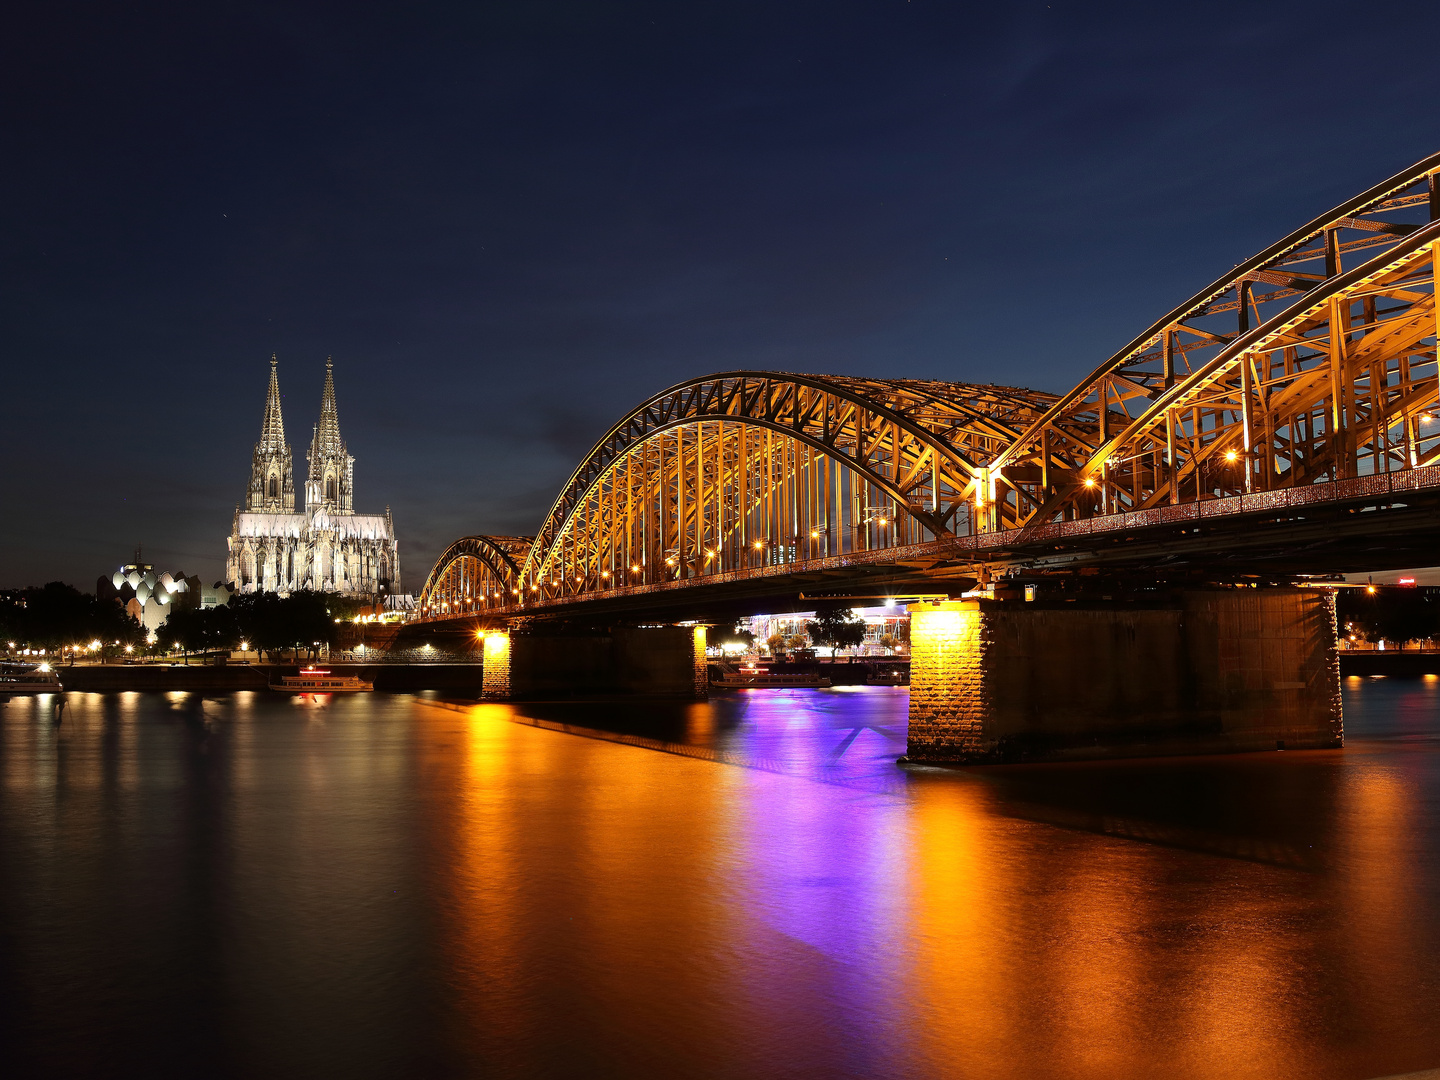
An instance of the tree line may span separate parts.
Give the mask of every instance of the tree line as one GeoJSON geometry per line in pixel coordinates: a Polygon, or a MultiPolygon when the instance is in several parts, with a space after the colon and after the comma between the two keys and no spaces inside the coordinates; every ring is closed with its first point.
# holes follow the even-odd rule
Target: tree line
{"type": "MultiPolygon", "coordinates": [[[[832,660],[839,648],[852,648],[864,642],[867,627],[864,619],[856,614],[852,608],[836,603],[818,605],[814,619],[806,621],[806,631],[809,641],[818,646],[831,648],[832,660]]],[[[754,647],[756,635],[738,623],[716,634],[716,643],[721,645],[737,643],[748,649],[754,647]]],[[[773,654],[780,655],[788,649],[800,649],[805,643],[805,638],[798,635],[788,639],[776,633],[765,642],[773,654]]]]}
{"type": "Polygon", "coordinates": [[[1336,612],[1341,634],[1374,643],[1382,640],[1398,644],[1440,637],[1440,598],[1430,588],[1374,586],[1370,588],[1350,588],[1337,590],[1336,612]]]}
{"type": "Polygon", "coordinates": [[[16,649],[45,649],[47,653],[59,651],[63,646],[88,645],[94,640],[112,648],[114,642],[136,646],[144,642],[144,630],[117,600],[102,600],[62,582],[51,582],[42,587],[8,591],[0,599],[0,637],[7,647],[13,642],[16,649]]]}
{"type": "Polygon", "coordinates": [[[284,650],[313,655],[319,647],[336,642],[340,621],[350,621],[359,611],[363,603],[333,594],[306,590],[282,597],[271,592],[234,596],[227,605],[207,608],[176,602],[152,644],[140,623],[116,600],[101,599],[58,581],[44,586],[7,593],[0,605],[0,636],[6,645],[57,652],[63,647],[100,642],[102,655],[115,655],[128,646],[136,653],[159,650],[190,654],[234,649],[243,644],[277,658],[284,650]]]}

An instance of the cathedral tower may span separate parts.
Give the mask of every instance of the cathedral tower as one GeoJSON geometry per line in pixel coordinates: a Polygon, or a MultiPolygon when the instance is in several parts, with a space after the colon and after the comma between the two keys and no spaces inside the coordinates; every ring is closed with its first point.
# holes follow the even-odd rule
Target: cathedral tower
{"type": "Polygon", "coordinates": [[[295,509],[291,448],[285,442],[275,358],[271,359],[270,383],[261,438],[254,451],[251,479],[243,510],[237,507],[228,544],[225,577],[243,593],[272,592],[284,594],[299,590],[317,590],[347,594],[385,603],[399,594],[400,584],[398,545],[389,508],[384,514],[355,514],[353,500],[353,460],[340,433],[331,360],[327,360],[321,411],[309,451],[304,510],[295,509]]]}
{"type": "Polygon", "coordinates": [[[270,378],[261,435],[255,446],[252,459],[252,472],[244,508],[250,512],[293,512],[295,500],[291,446],[286,443],[278,382],[277,358],[272,354],[270,378]]]}
{"type": "Polygon", "coordinates": [[[320,418],[314,429],[311,446],[307,458],[309,469],[306,490],[306,511],[311,512],[322,510],[332,514],[353,514],[353,479],[354,459],[348,452],[340,433],[335,395],[332,359],[327,357],[325,379],[320,418]]]}

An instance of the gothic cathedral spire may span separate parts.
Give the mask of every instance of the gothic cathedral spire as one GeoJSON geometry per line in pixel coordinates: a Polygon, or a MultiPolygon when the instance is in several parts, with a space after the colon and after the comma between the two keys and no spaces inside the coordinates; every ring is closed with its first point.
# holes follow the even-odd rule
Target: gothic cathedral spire
{"type": "Polygon", "coordinates": [[[400,590],[399,552],[389,507],[384,514],[356,514],[353,505],[354,462],[340,433],[332,363],[328,357],[320,414],[308,453],[304,512],[296,512],[291,446],[286,444],[276,358],[272,355],[270,379],[260,440],[255,444],[251,478],[243,510],[237,508],[227,545],[226,578],[243,593],[273,592],[284,595],[301,590],[337,592],[385,603],[400,590]]]}
{"type": "Polygon", "coordinates": [[[306,491],[306,510],[311,511],[322,509],[331,513],[353,514],[353,476],[354,458],[349,454],[340,433],[333,375],[333,359],[327,357],[325,382],[319,421],[315,425],[310,449],[307,458],[309,467],[306,491]]]}
{"type": "Polygon", "coordinates": [[[291,512],[294,508],[293,468],[291,447],[286,443],[277,372],[278,359],[272,353],[270,378],[260,439],[256,444],[252,458],[252,475],[247,493],[245,510],[252,512],[291,512]]]}

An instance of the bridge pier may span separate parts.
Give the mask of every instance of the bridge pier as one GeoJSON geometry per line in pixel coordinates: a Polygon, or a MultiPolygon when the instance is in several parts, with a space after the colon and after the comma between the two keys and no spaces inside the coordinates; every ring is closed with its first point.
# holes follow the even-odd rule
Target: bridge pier
{"type": "Polygon", "coordinates": [[[482,700],[507,700],[511,694],[511,661],[512,639],[509,630],[489,632],[483,641],[482,700]]]}
{"type": "Polygon", "coordinates": [[[1323,589],[1193,589],[1154,603],[978,601],[915,604],[910,607],[912,664],[907,758],[916,762],[991,762],[1336,747],[1343,743],[1333,594],[1323,589]]]}
{"type": "Polygon", "coordinates": [[[577,635],[552,635],[539,628],[527,632],[495,631],[485,637],[482,699],[495,701],[543,697],[569,697],[591,695],[615,695],[704,699],[709,695],[706,659],[707,629],[703,626],[665,626],[637,628],[617,628],[608,632],[577,635]]]}

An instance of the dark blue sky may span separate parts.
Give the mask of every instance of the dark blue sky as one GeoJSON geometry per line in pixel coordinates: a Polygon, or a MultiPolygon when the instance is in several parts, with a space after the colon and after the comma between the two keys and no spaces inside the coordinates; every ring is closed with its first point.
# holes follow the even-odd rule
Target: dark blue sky
{"type": "Polygon", "coordinates": [[[270,352],[278,352],[288,431],[300,466],[318,410],[325,355],[334,354],[342,430],[356,459],[357,510],[395,509],[406,588],[417,589],[441,547],[465,532],[532,533],[584,450],[632,405],[682,378],[737,367],[1004,382],[1061,391],[1173,304],[1303,221],[1440,147],[1440,64],[1432,57],[1440,16],[1361,4],[954,5],[929,1],[727,3],[34,5],[8,14],[0,43],[0,359],[4,380],[0,587],[62,578],[88,585],[143,543],[152,562],[216,579],[260,424],[270,352]]]}

